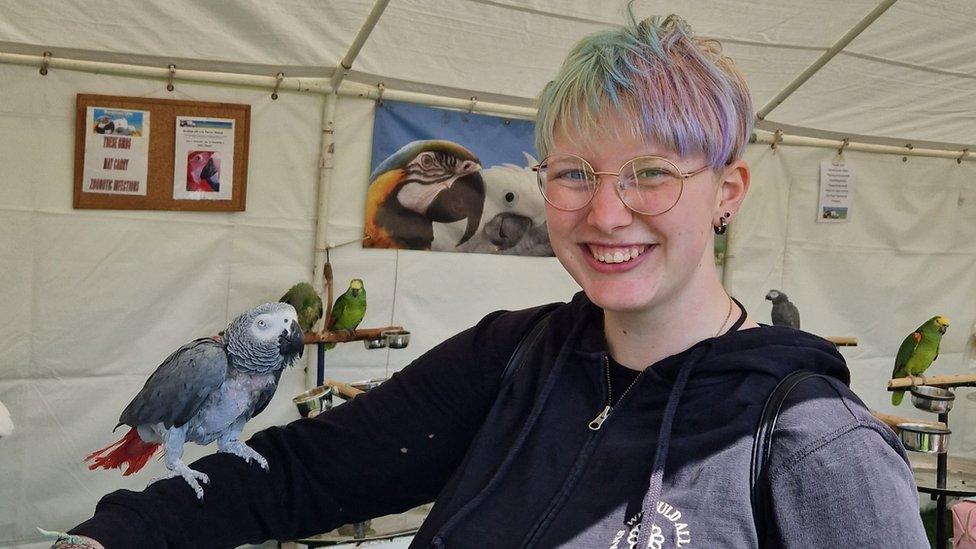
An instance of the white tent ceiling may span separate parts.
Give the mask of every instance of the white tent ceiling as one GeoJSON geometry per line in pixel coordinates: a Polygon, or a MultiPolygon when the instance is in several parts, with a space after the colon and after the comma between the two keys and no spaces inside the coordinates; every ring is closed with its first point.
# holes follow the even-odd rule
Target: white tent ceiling
{"type": "MultiPolygon", "coordinates": [[[[58,57],[134,62],[162,67],[174,62],[179,67],[273,75],[280,70],[289,76],[326,76],[342,57],[373,5],[370,0],[286,0],[226,2],[169,1],[165,2],[118,2],[110,0],[79,2],[3,0],[0,5],[0,51],[38,54],[46,50],[58,57]]],[[[833,132],[840,135],[896,138],[896,142],[973,144],[976,91],[976,32],[976,11],[969,0],[901,0],[888,10],[769,116],[765,129],[781,125],[833,132]]],[[[355,63],[352,79],[465,97],[502,98],[507,102],[527,105],[555,71],[568,48],[581,36],[625,20],[625,2],[576,0],[395,0],[388,6],[355,63]]],[[[763,105],[877,5],[876,0],[674,1],[649,0],[635,3],[639,15],[675,12],[684,16],[699,34],[720,39],[747,76],[757,108],[763,105]]]]}

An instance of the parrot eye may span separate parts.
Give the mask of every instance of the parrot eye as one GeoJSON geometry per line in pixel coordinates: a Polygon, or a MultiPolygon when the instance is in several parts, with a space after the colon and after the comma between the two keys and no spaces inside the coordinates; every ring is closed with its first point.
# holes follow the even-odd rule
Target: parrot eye
{"type": "Polygon", "coordinates": [[[265,327],[266,324],[264,320],[259,320],[257,323],[259,327],[265,327]]]}
{"type": "Polygon", "coordinates": [[[433,167],[434,159],[429,155],[425,154],[420,157],[420,163],[422,168],[427,169],[433,167]]]}

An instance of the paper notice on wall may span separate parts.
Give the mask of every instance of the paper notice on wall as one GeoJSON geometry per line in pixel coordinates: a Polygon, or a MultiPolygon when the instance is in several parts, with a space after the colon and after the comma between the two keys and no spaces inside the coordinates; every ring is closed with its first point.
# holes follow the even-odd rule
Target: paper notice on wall
{"type": "Polygon", "coordinates": [[[233,196],[234,134],[234,119],[186,117],[176,117],[176,127],[173,198],[185,200],[230,200],[233,196]]]}
{"type": "Polygon", "coordinates": [[[147,181],[150,120],[150,112],[89,106],[86,111],[86,130],[82,192],[127,195],[146,195],[147,181]]]}
{"type": "Polygon", "coordinates": [[[848,166],[842,158],[822,161],[820,167],[820,197],[818,211],[818,222],[833,223],[846,221],[849,219],[855,179],[853,166],[848,166]]]}

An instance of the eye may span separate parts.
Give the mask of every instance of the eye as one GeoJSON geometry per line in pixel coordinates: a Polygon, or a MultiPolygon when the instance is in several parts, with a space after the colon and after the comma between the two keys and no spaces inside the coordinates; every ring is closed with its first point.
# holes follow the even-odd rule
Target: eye
{"type": "Polygon", "coordinates": [[[431,169],[434,165],[434,160],[431,155],[427,154],[423,154],[420,159],[420,163],[422,168],[427,169],[431,169]]]}
{"type": "Polygon", "coordinates": [[[257,323],[259,327],[263,327],[262,328],[266,326],[266,322],[263,320],[259,320],[257,323]]]}

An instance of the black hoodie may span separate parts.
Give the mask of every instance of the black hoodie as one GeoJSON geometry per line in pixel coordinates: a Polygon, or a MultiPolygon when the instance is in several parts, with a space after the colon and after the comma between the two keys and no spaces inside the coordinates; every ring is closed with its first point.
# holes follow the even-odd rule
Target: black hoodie
{"type": "Polygon", "coordinates": [[[804,381],[788,398],[774,437],[769,473],[775,516],[769,518],[772,546],[809,547],[916,547],[925,544],[912,475],[895,434],[875,420],[848,388],[849,372],[832,343],[790,328],[764,326],[713,337],[649,366],[596,431],[588,425],[607,404],[607,348],[602,329],[602,312],[580,293],[571,302],[515,312],[497,312],[425,354],[377,388],[317,418],[259,432],[248,443],[270,461],[268,473],[229,455],[208,456],[192,466],[210,476],[202,505],[180,478],[159,482],[140,493],[118,491],[103,498],[94,518],[71,531],[98,539],[108,547],[221,547],[272,539],[292,539],[332,529],[341,524],[401,511],[436,498],[435,506],[410,547],[747,547],[757,545],[748,490],[752,439],[764,401],[779,379],[801,367],[836,379],[804,381]],[[521,336],[546,312],[551,323],[525,364],[503,387],[500,374],[521,336]]]}

